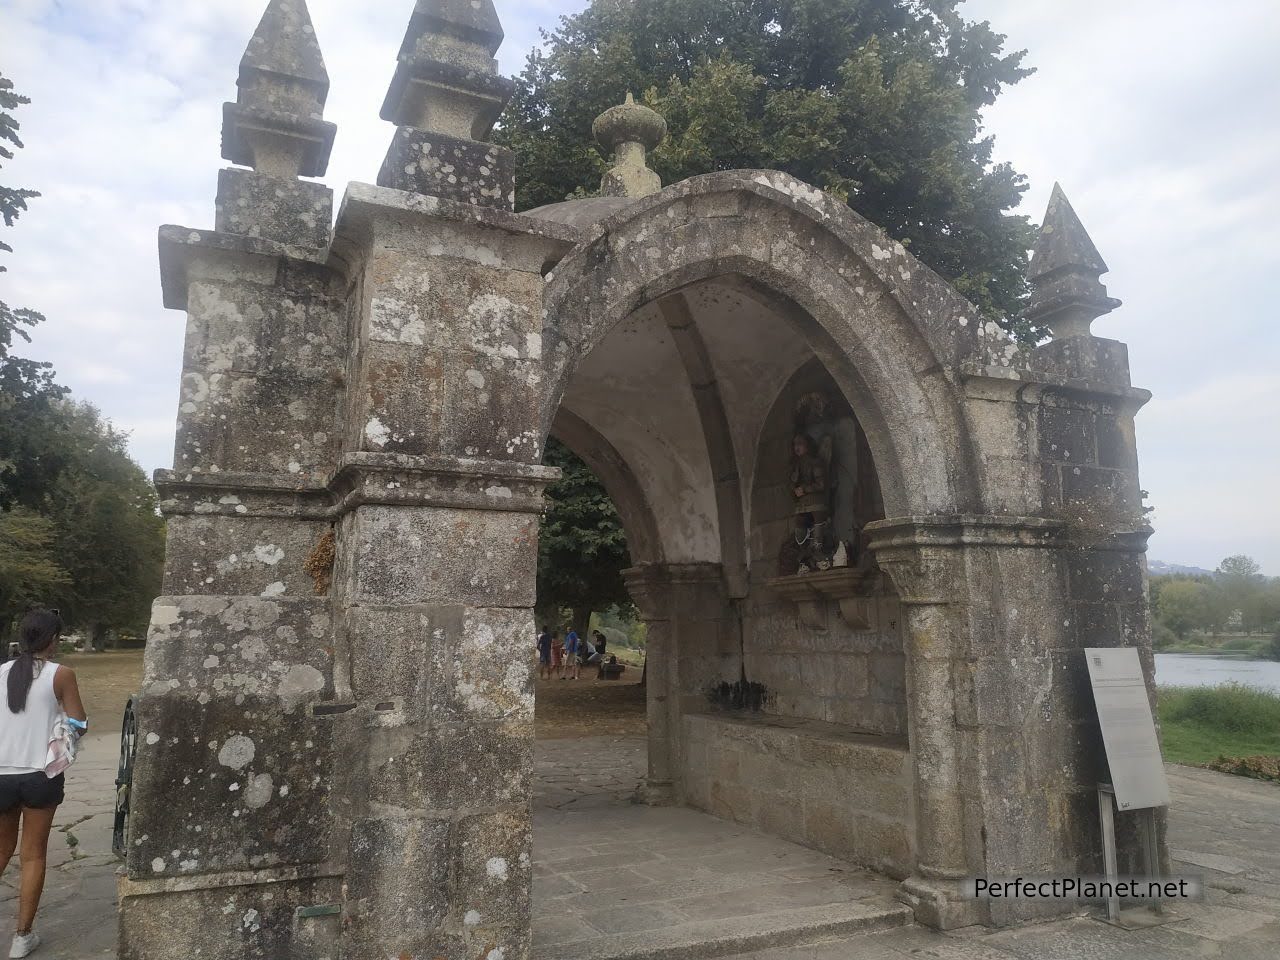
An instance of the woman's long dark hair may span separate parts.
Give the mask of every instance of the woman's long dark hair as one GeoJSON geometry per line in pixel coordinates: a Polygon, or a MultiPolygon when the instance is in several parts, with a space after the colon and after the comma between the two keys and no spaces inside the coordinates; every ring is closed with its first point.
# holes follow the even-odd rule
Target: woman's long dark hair
{"type": "Polygon", "coordinates": [[[36,675],[35,655],[48,649],[57,639],[63,628],[63,623],[57,611],[45,609],[37,609],[28,613],[22,622],[19,633],[19,655],[10,668],[7,680],[8,705],[11,712],[16,714],[25,710],[29,693],[36,675]]]}

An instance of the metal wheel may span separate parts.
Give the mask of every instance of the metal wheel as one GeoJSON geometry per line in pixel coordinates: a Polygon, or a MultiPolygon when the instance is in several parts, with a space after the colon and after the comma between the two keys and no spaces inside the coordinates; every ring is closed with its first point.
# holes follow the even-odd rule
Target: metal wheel
{"type": "Polygon", "coordinates": [[[134,701],[131,697],[126,706],[123,719],[120,746],[120,756],[116,784],[116,799],[112,849],[116,856],[123,859],[127,856],[128,821],[130,806],[130,796],[134,762],[137,742],[137,729],[134,708],[134,701]]]}

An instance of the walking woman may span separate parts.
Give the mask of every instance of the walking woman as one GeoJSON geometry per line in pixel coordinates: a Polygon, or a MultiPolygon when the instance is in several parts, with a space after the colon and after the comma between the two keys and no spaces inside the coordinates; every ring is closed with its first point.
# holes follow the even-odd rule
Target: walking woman
{"type": "Polygon", "coordinates": [[[63,622],[56,611],[38,610],[29,613],[21,624],[18,657],[0,667],[0,875],[7,867],[20,841],[20,889],[16,931],[8,957],[26,958],[40,945],[39,937],[31,929],[44,885],[48,842],[56,808],[64,800],[64,775],[49,778],[44,771],[54,727],[64,714],[83,733],[87,719],[73,670],[53,663],[63,622]]]}

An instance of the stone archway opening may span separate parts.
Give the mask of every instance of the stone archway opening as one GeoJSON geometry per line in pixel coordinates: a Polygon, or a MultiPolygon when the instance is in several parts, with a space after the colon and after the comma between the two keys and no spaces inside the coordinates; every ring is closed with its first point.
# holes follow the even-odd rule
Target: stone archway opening
{"type": "MultiPolygon", "coordinates": [[[[861,528],[884,517],[883,497],[868,439],[849,402],[814,350],[794,306],[736,273],[712,276],[641,304],[599,339],[575,367],[553,419],[552,435],[569,445],[600,477],[625,520],[636,566],[626,574],[632,597],[648,627],[648,760],[638,795],[650,805],[703,812],[717,818],[709,832],[751,828],[737,837],[773,837],[798,857],[829,855],[856,876],[859,865],[898,879],[911,873],[914,824],[901,618],[892,589],[876,567],[861,528]],[[795,431],[810,432],[829,456],[840,550],[811,581],[798,577],[785,545],[798,517],[791,482],[795,431]],[[813,583],[823,583],[830,596],[813,593],[813,583]]],[[[549,878],[534,881],[535,940],[565,926],[550,919],[564,899],[546,894],[578,880],[561,858],[548,864],[549,878]]],[[[697,819],[650,827],[647,844],[690,843],[697,819]]],[[[618,863],[624,872],[677,870],[675,863],[618,863]]],[[[866,890],[881,889],[879,908],[892,912],[889,882],[868,879],[866,890]]],[[[850,891],[832,886],[830,909],[843,917],[850,891]]],[[[615,821],[632,844],[640,839],[625,820],[615,821]]],[[[540,850],[535,813],[535,852],[540,850]]]]}
{"type": "Polygon", "coordinates": [[[910,770],[901,616],[860,530],[884,516],[881,488],[865,430],[783,299],[732,273],[697,281],[638,307],[600,339],[572,373],[552,430],[596,470],[625,518],[636,566],[627,574],[633,597],[650,629],[649,760],[644,792],[651,802],[688,804],[902,876],[911,869],[910,770]],[[852,747],[891,750],[896,767],[867,816],[892,819],[890,826],[855,832],[858,808],[816,810],[807,828],[799,795],[764,791],[767,783],[796,782],[796,773],[758,759],[765,754],[822,755],[828,741],[839,743],[825,772],[805,767],[802,780],[813,781],[813,794],[852,747]],[[810,433],[826,453],[833,507],[831,536],[840,549],[812,579],[795,580],[796,499],[791,489],[792,443],[797,432],[810,433]],[[722,722],[750,716],[759,746],[745,763],[717,763],[708,753],[736,758],[742,751],[722,722]],[[789,743],[802,736],[814,746],[781,745],[770,730],[789,743]]]}

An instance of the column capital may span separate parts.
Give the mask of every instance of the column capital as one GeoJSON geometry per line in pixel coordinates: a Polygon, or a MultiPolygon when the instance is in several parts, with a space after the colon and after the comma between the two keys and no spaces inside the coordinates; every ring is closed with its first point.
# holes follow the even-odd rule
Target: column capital
{"type": "Polygon", "coordinates": [[[870,538],[869,547],[878,565],[886,572],[904,604],[925,605],[964,602],[969,596],[964,551],[972,547],[1054,548],[1064,544],[1062,523],[1034,517],[967,515],[941,515],[898,518],[870,522],[865,529],[870,538]]]}
{"type": "Polygon", "coordinates": [[[670,620],[675,614],[675,597],[671,592],[673,588],[684,586],[719,586],[723,579],[721,565],[714,563],[643,563],[622,572],[629,592],[643,619],[649,622],[670,620]]]}

